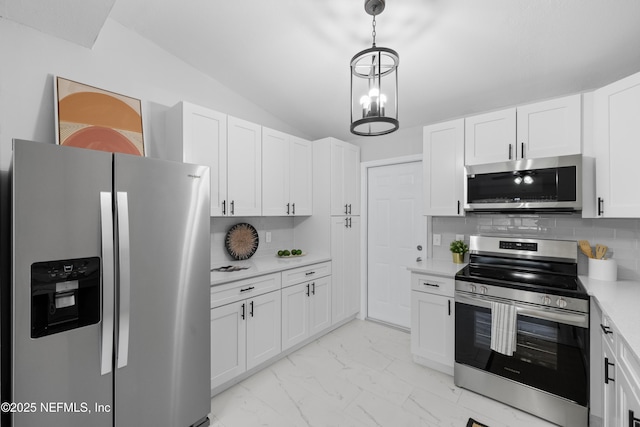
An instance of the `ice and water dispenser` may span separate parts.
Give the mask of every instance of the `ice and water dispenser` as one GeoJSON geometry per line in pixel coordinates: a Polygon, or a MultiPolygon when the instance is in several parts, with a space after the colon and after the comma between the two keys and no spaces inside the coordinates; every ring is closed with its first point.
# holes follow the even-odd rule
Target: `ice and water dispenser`
{"type": "Polygon", "coordinates": [[[99,257],[39,262],[31,264],[31,338],[38,338],[85,326],[99,322],[101,310],[100,261],[99,257]]]}

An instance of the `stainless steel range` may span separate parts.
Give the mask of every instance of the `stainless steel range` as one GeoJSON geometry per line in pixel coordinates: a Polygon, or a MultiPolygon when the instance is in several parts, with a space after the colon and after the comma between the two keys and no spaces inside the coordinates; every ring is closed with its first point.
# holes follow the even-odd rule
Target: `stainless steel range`
{"type": "Polygon", "coordinates": [[[589,322],[589,298],[577,276],[578,244],[574,241],[566,241],[502,237],[470,236],[470,263],[456,275],[455,363],[454,372],[455,384],[521,409],[560,425],[582,427],[588,424],[589,322]]]}

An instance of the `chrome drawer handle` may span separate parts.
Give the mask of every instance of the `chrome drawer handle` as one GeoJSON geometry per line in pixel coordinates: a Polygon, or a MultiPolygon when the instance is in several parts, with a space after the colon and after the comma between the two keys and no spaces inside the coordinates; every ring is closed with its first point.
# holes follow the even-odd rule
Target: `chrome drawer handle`
{"type": "Polygon", "coordinates": [[[244,292],[249,291],[254,289],[254,286],[250,286],[252,287],[245,288],[240,290],[240,292],[244,292]]]}
{"type": "Polygon", "coordinates": [[[307,276],[315,274],[315,271],[311,271],[304,274],[307,276]]]}
{"type": "Polygon", "coordinates": [[[434,284],[426,282],[422,283],[427,286],[438,288],[441,286],[438,284],[434,284]]]}

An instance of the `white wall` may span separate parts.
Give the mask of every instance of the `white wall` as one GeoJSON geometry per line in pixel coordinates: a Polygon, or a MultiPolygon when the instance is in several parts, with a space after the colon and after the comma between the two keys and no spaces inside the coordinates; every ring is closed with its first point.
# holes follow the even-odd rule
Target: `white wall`
{"type": "Polygon", "coordinates": [[[396,132],[386,135],[374,137],[360,137],[346,142],[355,144],[361,148],[361,162],[365,162],[411,155],[418,154],[422,154],[422,142],[423,126],[403,128],[401,122],[401,126],[396,132]]]}
{"type": "Polygon", "coordinates": [[[0,17],[0,131],[0,171],[7,171],[10,162],[12,138],[16,138],[55,142],[53,76],[57,75],[108,90],[142,99],[144,136],[148,154],[153,157],[162,157],[164,153],[163,114],[166,109],[180,101],[185,100],[276,129],[302,137],[306,136],[216,81],[208,77],[146,40],[112,20],[107,20],[93,48],[89,49],[52,37],[0,17]]]}

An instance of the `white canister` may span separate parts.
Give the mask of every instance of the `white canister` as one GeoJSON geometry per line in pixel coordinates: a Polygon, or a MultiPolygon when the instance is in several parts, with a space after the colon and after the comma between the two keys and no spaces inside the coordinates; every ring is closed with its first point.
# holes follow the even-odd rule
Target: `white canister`
{"type": "Polygon", "coordinates": [[[607,281],[617,281],[617,262],[612,259],[599,259],[589,258],[588,277],[592,279],[607,281]]]}

